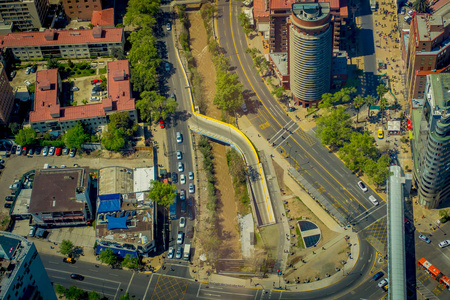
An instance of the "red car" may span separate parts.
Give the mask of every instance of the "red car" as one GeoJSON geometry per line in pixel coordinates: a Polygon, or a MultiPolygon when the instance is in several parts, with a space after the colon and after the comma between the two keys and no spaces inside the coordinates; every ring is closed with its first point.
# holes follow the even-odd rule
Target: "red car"
{"type": "Polygon", "coordinates": [[[160,128],[163,129],[165,128],[165,124],[163,120],[161,118],[159,121],[160,128]]]}
{"type": "Polygon", "coordinates": [[[55,153],[56,156],[60,156],[62,152],[62,148],[61,147],[57,147],[55,153]]]}
{"type": "Polygon", "coordinates": [[[91,81],[91,85],[93,85],[97,83],[101,83],[103,81],[100,79],[96,79],[91,81]]]}
{"type": "Polygon", "coordinates": [[[22,149],[22,155],[27,155],[27,152],[28,150],[26,146],[23,146],[22,149]]]}

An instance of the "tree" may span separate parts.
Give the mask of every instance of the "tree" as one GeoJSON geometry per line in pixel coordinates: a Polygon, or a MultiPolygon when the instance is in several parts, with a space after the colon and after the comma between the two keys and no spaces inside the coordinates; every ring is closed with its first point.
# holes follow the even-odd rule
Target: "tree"
{"type": "Polygon", "coordinates": [[[92,291],[88,293],[88,300],[100,300],[101,298],[101,297],[97,292],[93,291],[92,291]]]}
{"type": "Polygon", "coordinates": [[[368,107],[368,118],[370,115],[370,110],[371,104],[372,106],[375,102],[375,98],[371,95],[368,95],[364,98],[365,102],[365,103],[368,107]]]}
{"type": "Polygon", "coordinates": [[[430,7],[429,2],[429,0],[416,0],[412,5],[412,7],[416,12],[421,13],[425,13],[429,12],[430,7]]]}
{"type": "Polygon", "coordinates": [[[60,246],[60,253],[64,255],[70,255],[72,252],[74,247],[73,243],[69,240],[63,240],[60,246]]]}
{"type": "Polygon", "coordinates": [[[55,287],[55,291],[58,295],[62,295],[64,294],[66,290],[62,285],[58,284],[57,283],[55,287]]]}
{"type": "Polygon", "coordinates": [[[115,47],[111,49],[111,54],[114,58],[118,60],[122,60],[126,58],[125,54],[124,56],[124,52],[121,48],[117,47],[115,47]]]}
{"type": "Polygon", "coordinates": [[[139,27],[152,27],[155,25],[156,21],[154,17],[159,10],[160,0],[129,0],[126,13],[124,17],[124,25],[131,25],[139,27]]]}
{"type": "Polygon", "coordinates": [[[240,80],[237,74],[233,73],[228,73],[227,71],[217,70],[216,87],[216,92],[213,103],[218,106],[219,109],[223,110],[234,111],[244,103],[244,99],[242,93],[243,89],[243,85],[240,80]]]}
{"type": "Polygon", "coordinates": [[[175,184],[169,184],[161,182],[157,180],[152,180],[148,196],[151,200],[155,202],[159,205],[167,207],[171,205],[174,201],[176,196],[176,192],[177,188],[175,184]]]}
{"type": "Polygon", "coordinates": [[[377,148],[374,145],[374,141],[372,135],[371,137],[367,131],[362,134],[354,131],[351,135],[350,142],[343,145],[343,147],[339,149],[339,155],[349,169],[355,172],[363,168],[367,159],[376,159],[378,152],[377,148]]]}
{"type": "Polygon", "coordinates": [[[121,295],[119,298],[119,300],[131,300],[131,299],[128,293],[124,294],[126,295],[121,295]]]}
{"type": "Polygon", "coordinates": [[[59,63],[57,59],[53,58],[47,60],[47,69],[52,69],[59,68],[59,63]]]}
{"type": "Polygon", "coordinates": [[[118,152],[125,146],[126,142],[124,137],[120,130],[117,129],[108,124],[106,132],[104,132],[102,137],[101,142],[106,149],[110,151],[117,152],[118,152]]]}
{"type": "Polygon", "coordinates": [[[131,137],[137,129],[137,125],[135,121],[130,118],[128,112],[124,111],[122,112],[117,112],[109,116],[110,123],[108,124],[112,127],[122,130],[122,132],[125,136],[127,138],[131,137]]]}
{"type": "Polygon", "coordinates": [[[345,111],[344,107],[340,106],[333,110],[329,116],[322,116],[317,119],[317,126],[318,128],[316,134],[321,140],[323,144],[329,145],[333,147],[339,147],[343,145],[345,141],[348,141],[351,135],[352,130],[350,117],[345,111]]]}
{"type": "Polygon", "coordinates": [[[240,22],[240,26],[243,27],[244,32],[247,36],[250,32],[252,32],[250,20],[249,19],[245,12],[241,12],[238,16],[238,18],[240,22]]]}
{"type": "Polygon", "coordinates": [[[138,108],[140,112],[140,117],[148,123],[162,119],[167,119],[168,115],[174,113],[178,104],[175,100],[171,98],[167,98],[159,94],[155,91],[146,91],[141,93],[141,99],[136,102],[136,108],[138,108]]]}
{"type": "Polygon", "coordinates": [[[27,127],[27,128],[20,129],[18,133],[15,136],[15,143],[19,145],[31,145],[35,143],[36,143],[36,139],[37,135],[35,131],[31,127],[27,127]]]}
{"type": "Polygon", "coordinates": [[[124,267],[135,270],[136,269],[138,268],[139,264],[138,258],[137,257],[133,257],[129,254],[126,254],[125,258],[124,259],[121,264],[124,267]]]}
{"type": "Polygon", "coordinates": [[[384,112],[388,104],[388,102],[386,98],[382,97],[379,103],[379,106],[381,111],[382,119],[382,124],[384,121],[384,112]]]}
{"type": "Polygon", "coordinates": [[[84,290],[73,285],[68,290],[67,288],[64,294],[64,295],[67,300],[76,300],[83,299],[85,298],[85,294],[84,290]]]}
{"type": "Polygon", "coordinates": [[[376,89],[377,93],[379,99],[381,99],[384,95],[388,91],[384,84],[380,84],[376,89]]]}
{"type": "Polygon", "coordinates": [[[100,252],[99,257],[99,258],[102,263],[106,263],[108,265],[112,266],[116,264],[118,259],[116,255],[111,249],[107,248],[100,252]]]}
{"type": "Polygon", "coordinates": [[[365,103],[365,99],[360,96],[358,96],[354,98],[353,102],[353,106],[356,110],[357,112],[357,123],[359,123],[358,117],[360,109],[365,103]]]}
{"type": "Polygon", "coordinates": [[[439,216],[442,218],[448,219],[450,215],[449,212],[450,211],[446,209],[442,209],[440,210],[439,211],[439,216]]]}
{"type": "Polygon", "coordinates": [[[285,92],[285,88],[283,86],[279,86],[275,88],[274,89],[271,93],[271,94],[275,96],[279,99],[283,97],[285,92]]]}
{"type": "Polygon", "coordinates": [[[68,148],[72,148],[74,147],[78,149],[81,149],[82,144],[87,142],[90,140],[90,136],[86,133],[82,123],[78,122],[76,126],[71,128],[67,130],[63,137],[64,141],[68,148]]]}
{"type": "Polygon", "coordinates": [[[10,132],[14,135],[18,134],[18,132],[19,132],[21,128],[21,124],[20,124],[16,122],[11,122],[10,124],[9,122],[8,128],[12,131],[10,132]]]}
{"type": "Polygon", "coordinates": [[[105,75],[100,75],[100,78],[102,81],[100,84],[101,89],[104,90],[107,88],[107,79],[105,75]]]}

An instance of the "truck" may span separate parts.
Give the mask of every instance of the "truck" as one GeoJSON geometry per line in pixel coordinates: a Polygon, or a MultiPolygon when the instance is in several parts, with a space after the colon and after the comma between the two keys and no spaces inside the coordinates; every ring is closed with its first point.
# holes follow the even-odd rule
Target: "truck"
{"type": "Polygon", "coordinates": [[[371,10],[372,12],[376,11],[377,5],[377,1],[375,0],[370,0],[370,4],[371,10]]]}
{"type": "Polygon", "coordinates": [[[173,220],[177,219],[177,214],[176,216],[177,210],[177,195],[175,192],[174,202],[170,205],[169,214],[170,219],[173,220]]]}
{"type": "Polygon", "coordinates": [[[189,244],[185,244],[184,252],[183,257],[184,260],[189,260],[190,254],[190,247],[191,245],[189,244]]]}

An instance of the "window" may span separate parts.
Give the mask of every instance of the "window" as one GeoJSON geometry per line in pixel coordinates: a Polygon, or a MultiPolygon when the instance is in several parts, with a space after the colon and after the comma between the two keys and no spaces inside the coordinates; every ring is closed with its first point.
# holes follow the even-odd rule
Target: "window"
{"type": "Polygon", "coordinates": [[[89,8],[89,5],[86,5],[86,8],[89,8]]]}

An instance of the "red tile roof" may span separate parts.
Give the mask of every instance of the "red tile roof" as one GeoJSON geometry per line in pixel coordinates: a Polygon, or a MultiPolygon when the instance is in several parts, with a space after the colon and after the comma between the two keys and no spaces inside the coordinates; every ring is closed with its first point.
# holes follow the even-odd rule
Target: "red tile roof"
{"type": "Polygon", "coordinates": [[[131,97],[130,73],[128,60],[120,60],[118,61],[108,62],[107,68],[108,70],[108,91],[109,99],[104,99],[102,103],[75,106],[61,107],[57,102],[57,94],[56,90],[57,80],[57,69],[38,71],[36,77],[36,82],[41,82],[45,77],[51,82],[51,89],[47,91],[39,90],[39,83],[36,88],[35,101],[35,106],[34,111],[30,112],[30,122],[36,122],[59,119],[61,121],[77,120],[81,119],[98,117],[106,114],[105,106],[112,106],[112,110],[107,111],[118,111],[131,110],[135,109],[135,99],[131,97]],[[60,118],[54,118],[51,115],[55,109],[60,109],[60,118]],[[114,74],[120,73],[124,75],[122,80],[114,80],[114,74]]]}
{"type": "Polygon", "coordinates": [[[270,9],[290,9],[292,8],[292,4],[297,2],[301,2],[302,1],[290,0],[271,0],[270,3],[270,9]]]}
{"type": "Polygon", "coordinates": [[[269,9],[269,5],[267,5],[267,10],[266,7],[266,1],[270,1],[268,0],[254,0],[253,3],[253,10],[254,18],[258,19],[259,18],[264,17],[268,17],[270,14],[269,9]]]}
{"type": "Polygon", "coordinates": [[[114,8],[104,9],[106,10],[97,11],[93,11],[92,15],[91,24],[95,26],[100,25],[110,25],[114,26],[114,8]]]}
{"type": "Polygon", "coordinates": [[[101,38],[94,38],[93,33],[94,29],[74,30],[65,30],[57,31],[48,29],[43,32],[22,32],[10,33],[6,35],[0,36],[0,48],[9,47],[37,46],[74,44],[92,44],[110,42],[114,42],[118,43],[122,41],[123,37],[123,28],[103,28],[103,30],[101,38]],[[51,40],[52,33],[54,33],[54,38],[51,40]]]}

